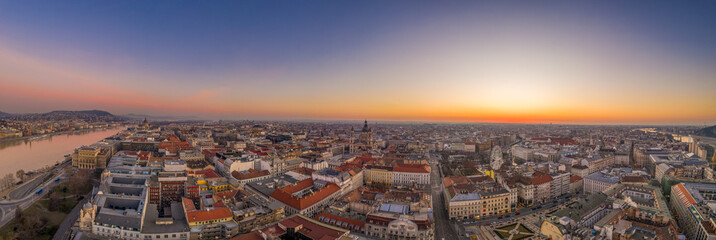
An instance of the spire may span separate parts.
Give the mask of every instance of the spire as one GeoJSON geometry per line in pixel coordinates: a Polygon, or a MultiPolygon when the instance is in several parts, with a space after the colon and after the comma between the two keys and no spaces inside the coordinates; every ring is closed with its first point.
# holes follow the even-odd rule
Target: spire
{"type": "Polygon", "coordinates": [[[364,128],[367,128],[368,127],[367,122],[367,118],[364,123],[364,128]]]}

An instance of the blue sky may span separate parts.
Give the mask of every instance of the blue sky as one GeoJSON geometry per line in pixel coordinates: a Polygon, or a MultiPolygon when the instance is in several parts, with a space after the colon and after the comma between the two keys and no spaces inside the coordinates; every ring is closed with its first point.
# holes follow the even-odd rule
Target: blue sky
{"type": "MultiPolygon", "coordinates": [[[[469,94],[434,84],[468,85],[480,89],[505,89],[535,81],[562,88],[560,92],[584,91],[599,81],[587,76],[613,68],[606,59],[611,52],[624,61],[610,76],[602,76],[606,84],[625,93],[632,92],[647,84],[650,91],[671,91],[676,97],[699,96],[702,103],[716,100],[707,89],[715,87],[712,67],[716,65],[716,5],[713,1],[676,2],[672,1],[557,2],[393,1],[105,1],[0,1],[0,49],[6,59],[5,76],[0,76],[0,84],[20,88],[21,83],[33,85],[59,81],[74,84],[91,82],[103,88],[133,91],[132,86],[143,86],[157,90],[136,90],[150,102],[157,97],[169,100],[150,106],[83,102],[82,98],[61,102],[34,97],[18,104],[0,104],[0,110],[12,112],[44,111],[53,108],[95,107],[121,113],[206,114],[218,117],[268,117],[365,118],[440,120],[440,114],[451,116],[444,119],[492,120],[491,115],[483,112],[511,106],[486,106],[481,99],[464,97],[450,101],[451,96],[469,94]],[[391,102],[413,101],[420,106],[408,113],[393,115],[371,110],[391,102]],[[184,101],[222,105],[213,110],[171,108],[167,104],[184,101]],[[455,105],[462,101],[472,102],[452,111],[420,113],[420,108],[432,108],[429,102],[455,105]],[[352,115],[336,106],[314,107],[344,95],[355,96],[334,103],[356,109],[352,115]],[[295,105],[281,107],[279,102],[265,104],[257,98],[283,96],[295,105]],[[507,62],[522,61],[531,69],[528,76],[514,76],[505,71],[520,71],[521,64],[510,66],[507,62]],[[562,68],[582,68],[580,72],[567,76],[544,72],[562,68]],[[435,98],[409,93],[435,89],[435,98]],[[510,87],[493,85],[501,81],[511,82],[510,87]],[[544,66],[539,63],[542,58],[555,62],[544,66]],[[503,59],[499,65],[488,65],[495,58],[503,59]],[[486,81],[480,73],[494,71],[486,81]],[[471,112],[464,116],[452,116],[459,111],[471,112]],[[57,75],[57,68],[72,73],[57,75]],[[560,63],[575,59],[581,64],[560,63]],[[624,64],[642,62],[631,68],[624,64]],[[581,77],[574,85],[565,83],[581,77]],[[21,63],[12,60],[20,58],[28,60],[21,63]],[[529,79],[537,73],[545,77],[529,79]],[[663,66],[674,66],[673,72],[663,66]]],[[[701,114],[695,109],[683,113],[698,122],[714,117],[713,104],[700,104],[701,114]]],[[[538,121],[550,120],[518,107],[505,112],[511,119],[523,115],[538,121]]],[[[570,96],[554,99],[537,95],[529,97],[544,99],[545,109],[567,100],[570,96]]],[[[638,103],[608,114],[616,115],[628,113],[630,109],[641,109],[649,103],[638,103]]],[[[678,104],[666,107],[672,115],[681,113],[678,104]]],[[[581,118],[552,117],[557,121],[586,121],[581,118]]],[[[513,105],[532,104],[530,99],[512,100],[513,105]]],[[[625,117],[623,121],[642,121],[651,115],[640,117],[625,117]]],[[[654,115],[657,121],[687,121],[654,115]]],[[[609,106],[584,105],[605,113],[609,106]]],[[[634,101],[626,99],[606,101],[611,105],[634,101]]],[[[582,107],[560,105],[559,112],[582,107]]],[[[690,100],[681,105],[693,105],[698,101],[690,100]]],[[[402,108],[397,103],[388,109],[402,108]]],[[[656,94],[641,97],[659,98],[656,94]]],[[[621,121],[616,117],[604,121],[621,121]]]]}

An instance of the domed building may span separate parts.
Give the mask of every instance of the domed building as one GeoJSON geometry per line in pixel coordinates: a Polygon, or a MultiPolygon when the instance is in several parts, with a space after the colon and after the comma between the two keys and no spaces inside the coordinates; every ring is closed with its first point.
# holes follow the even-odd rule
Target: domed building
{"type": "Polygon", "coordinates": [[[89,202],[88,202],[83,205],[83,207],[80,211],[79,224],[79,229],[82,231],[92,231],[92,227],[96,214],[97,210],[97,206],[89,202]]]}
{"type": "Polygon", "coordinates": [[[365,120],[363,128],[359,131],[355,131],[354,128],[351,128],[350,137],[350,153],[353,153],[361,151],[367,151],[371,149],[375,148],[373,137],[373,133],[372,129],[368,125],[367,120],[365,120]],[[357,132],[359,138],[355,142],[354,136],[357,132]]]}

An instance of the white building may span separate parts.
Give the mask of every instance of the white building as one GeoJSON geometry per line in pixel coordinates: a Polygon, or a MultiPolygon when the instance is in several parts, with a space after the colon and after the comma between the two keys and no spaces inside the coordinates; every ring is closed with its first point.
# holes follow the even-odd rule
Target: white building
{"type": "Polygon", "coordinates": [[[583,178],[584,184],[584,193],[589,194],[600,192],[620,182],[620,176],[611,175],[601,172],[597,172],[587,176],[583,178]]]}
{"type": "Polygon", "coordinates": [[[423,164],[399,164],[393,168],[393,185],[409,185],[414,183],[422,185],[426,185],[430,184],[430,176],[431,170],[429,165],[423,164]]]}
{"type": "Polygon", "coordinates": [[[569,189],[570,179],[571,174],[566,172],[557,172],[550,174],[553,180],[552,180],[551,184],[551,188],[553,192],[551,197],[558,197],[569,193],[569,189]]]}

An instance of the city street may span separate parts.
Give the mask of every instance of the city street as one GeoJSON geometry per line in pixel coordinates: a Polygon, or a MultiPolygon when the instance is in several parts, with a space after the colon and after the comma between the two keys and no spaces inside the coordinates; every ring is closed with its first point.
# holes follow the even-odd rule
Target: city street
{"type": "Polygon", "coordinates": [[[26,182],[19,186],[15,189],[9,193],[10,200],[11,199],[18,199],[22,198],[27,195],[34,192],[35,190],[42,182],[49,173],[45,173],[27,182],[26,182]]]}
{"type": "MultiPolygon", "coordinates": [[[[439,156],[428,154],[432,169],[431,178],[431,187],[432,195],[435,233],[436,239],[463,239],[462,233],[464,228],[470,226],[490,226],[520,222],[524,222],[525,219],[537,219],[541,215],[556,209],[560,206],[564,205],[575,197],[571,194],[565,195],[557,199],[541,204],[530,207],[521,208],[514,212],[508,214],[491,216],[477,220],[457,221],[451,221],[444,202],[442,181],[442,177],[438,163],[440,160],[439,156]],[[570,200],[566,200],[569,196],[570,200]]],[[[536,231],[539,226],[532,224],[526,225],[536,231]]]]}
{"type": "Polygon", "coordinates": [[[431,184],[432,198],[434,223],[435,235],[435,239],[441,240],[444,239],[450,239],[452,240],[459,239],[459,235],[456,233],[453,225],[449,218],[448,212],[445,206],[442,191],[442,178],[437,164],[437,159],[431,158],[431,184]]]}
{"type": "MultiPolygon", "coordinates": [[[[17,196],[21,199],[17,199],[0,201],[0,226],[3,226],[9,222],[15,215],[15,211],[18,205],[21,209],[25,209],[29,207],[49,192],[45,189],[50,189],[63,182],[67,180],[63,173],[59,173],[59,174],[51,178],[40,186],[44,190],[39,194],[33,193],[40,187],[32,188],[28,191],[27,189],[19,190],[22,192],[27,193],[23,196],[17,196]],[[61,178],[60,182],[55,182],[56,178],[61,178]]],[[[44,179],[44,175],[40,177],[40,181],[44,179]]],[[[55,170],[54,170],[49,174],[55,174],[55,170]]],[[[58,167],[62,168],[64,164],[58,167]]]]}
{"type": "Polygon", "coordinates": [[[558,207],[565,205],[566,202],[570,202],[566,198],[572,196],[571,195],[566,195],[559,198],[556,204],[554,201],[543,204],[538,205],[531,207],[521,208],[514,212],[508,214],[486,217],[482,219],[473,221],[466,221],[462,224],[466,226],[475,225],[495,225],[499,225],[506,222],[524,222],[523,219],[529,217],[533,214],[536,214],[537,219],[541,215],[556,209],[558,207]],[[519,215],[515,214],[519,213],[519,215]]]}

